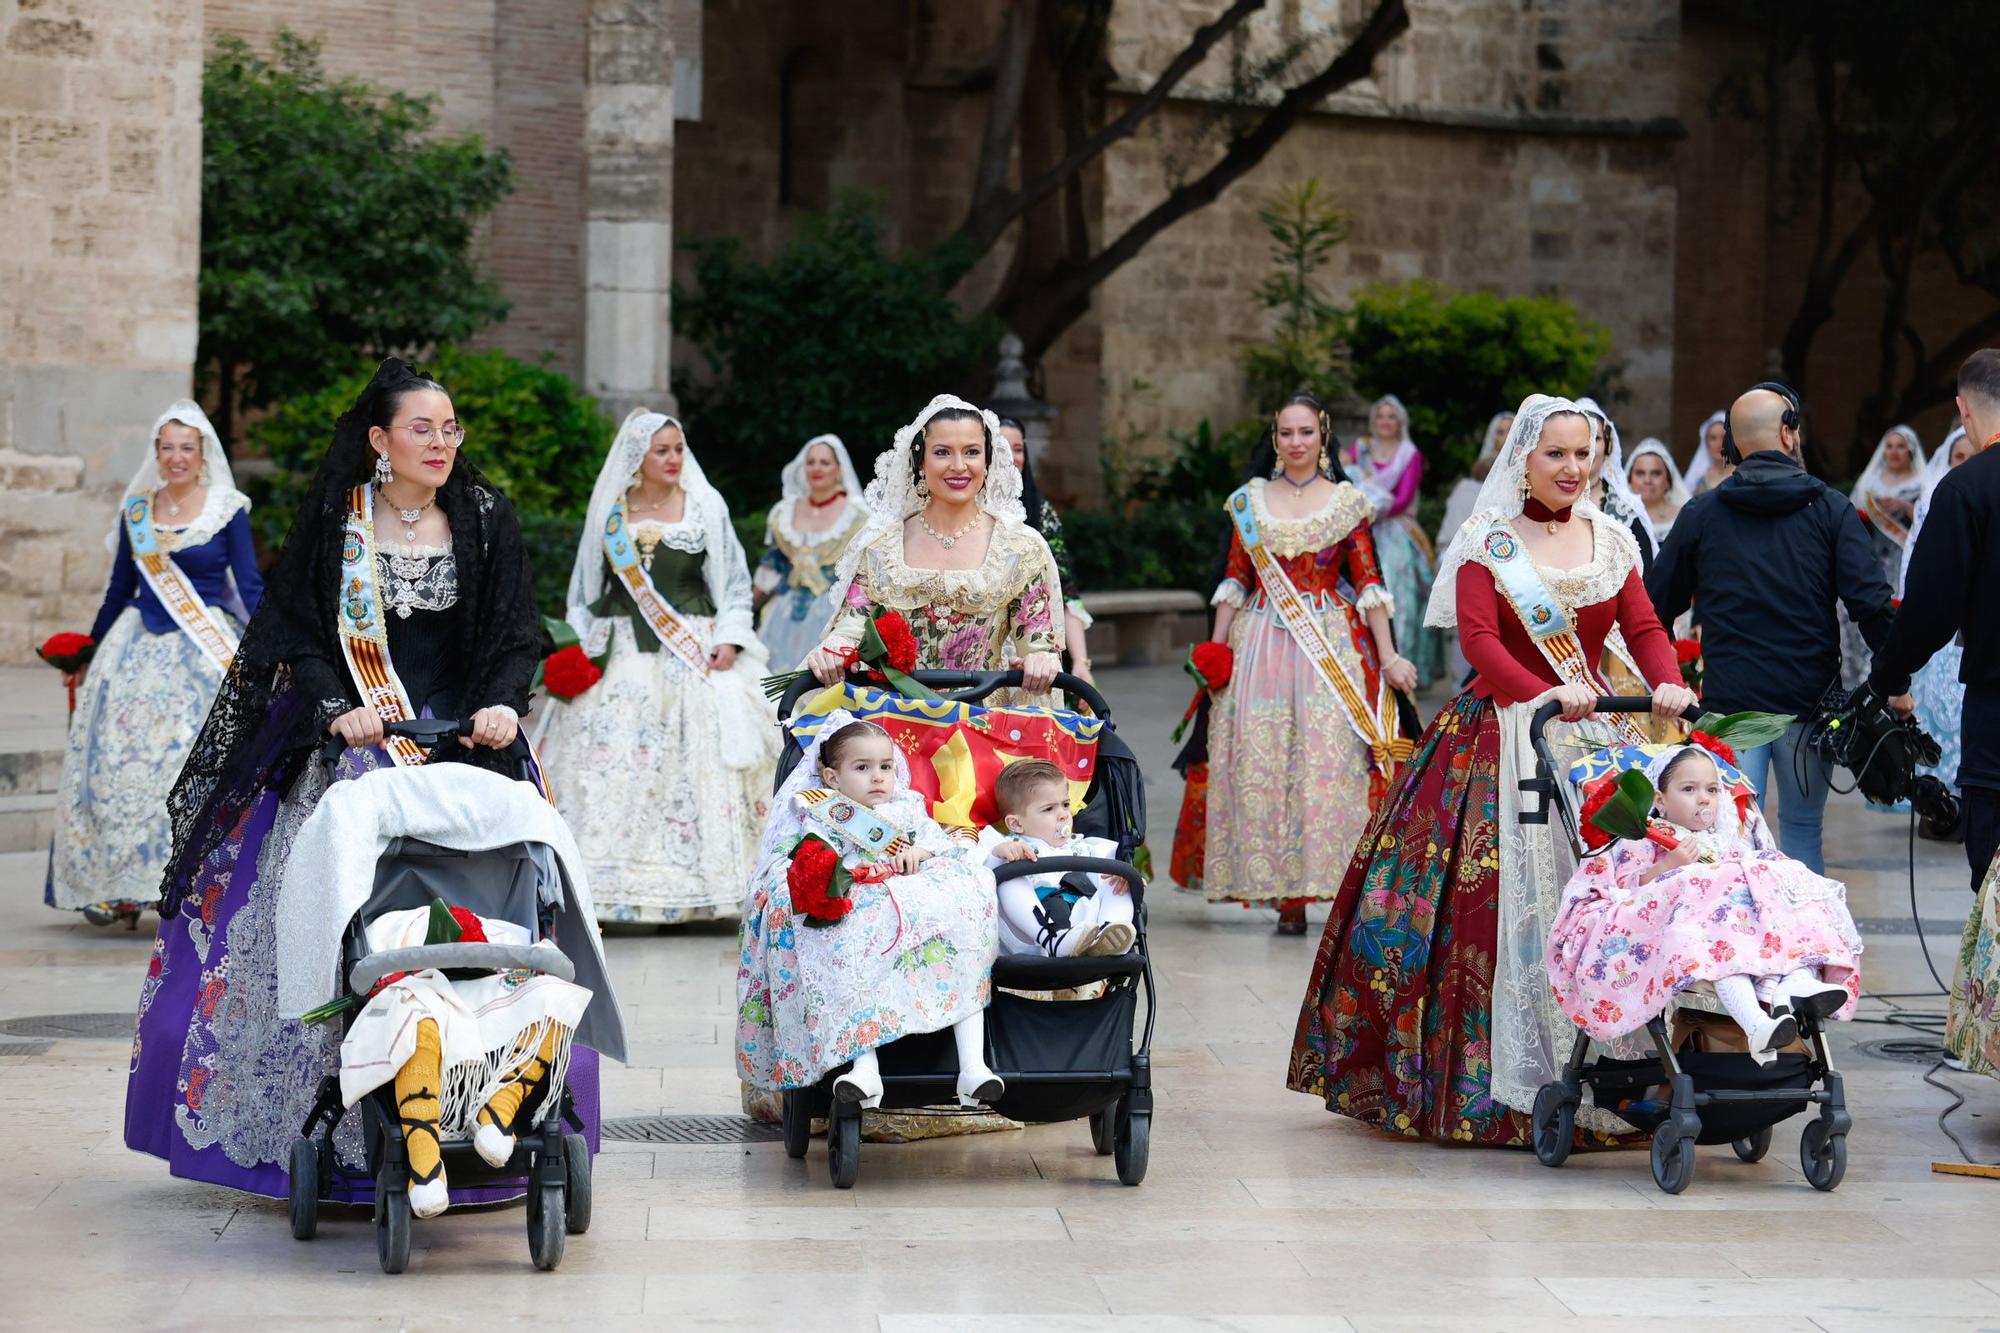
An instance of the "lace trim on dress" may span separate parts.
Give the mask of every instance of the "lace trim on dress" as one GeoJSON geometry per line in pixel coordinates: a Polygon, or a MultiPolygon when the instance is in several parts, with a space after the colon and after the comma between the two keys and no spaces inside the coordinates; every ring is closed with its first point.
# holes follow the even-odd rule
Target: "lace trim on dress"
{"type": "Polygon", "coordinates": [[[821,531],[806,532],[796,527],[791,518],[799,500],[782,501],[771,509],[768,519],[769,528],[778,545],[787,552],[811,550],[836,540],[843,545],[846,539],[866,521],[867,512],[852,493],[845,500],[840,517],[831,528],[821,531]]]}
{"type": "Polygon", "coordinates": [[[643,520],[632,524],[631,531],[642,568],[650,573],[655,552],[660,545],[689,554],[698,554],[706,550],[706,532],[701,524],[684,516],[682,520],[671,523],[655,520],[643,520]]]}
{"type": "Polygon", "coordinates": [[[416,611],[445,611],[456,604],[459,592],[455,557],[449,545],[430,546],[395,543],[377,538],[378,575],[386,608],[404,619],[416,611]]]}
{"type": "Polygon", "coordinates": [[[947,604],[969,615],[984,615],[1006,608],[1021,591],[1020,568],[1025,564],[1036,568],[1053,567],[1043,539],[1023,524],[996,522],[982,564],[964,571],[911,567],[904,557],[903,532],[894,528],[880,536],[863,557],[879,575],[869,578],[869,593],[880,603],[907,606],[947,604]]]}
{"type": "Polygon", "coordinates": [[[157,499],[153,511],[156,532],[163,537],[170,532],[175,534],[171,549],[190,548],[201,545],[223,531],[239,510],[248,510],[250,501],[239,492],[227,487],[211,486],[202,508],[185,526],[176,528],[163,524],[157,499]]]}
{"type": "Polygon", "coordinates": [[[1300,518],[1283,518],[1272,515],[1265,501],[1267,482],[1260,477],[1249,482],[1251,504],[1267,549],[1279,559],[1288,559],[1303,553],[1328,549],[1373,519],[1374,507],[1358,487],[1346,482],[1336,483],[1333,493],[1319,510],[1300,518]]]}
{"type": "MultiPolygon", "coordinates": [[[[1554,569],[1536,562],[1536,567],[1550,591],[1572,615],[1581,608],[1616,599],[1639,560],[1636,542],[1629,530],[1601,511],[1587,515],[1593,531],[1593,552],[1590,561],[1567,570],[1554,569]]],[[[1491,568],[1482,545],[1473,548],[1473,557],[1491,568]]]]}

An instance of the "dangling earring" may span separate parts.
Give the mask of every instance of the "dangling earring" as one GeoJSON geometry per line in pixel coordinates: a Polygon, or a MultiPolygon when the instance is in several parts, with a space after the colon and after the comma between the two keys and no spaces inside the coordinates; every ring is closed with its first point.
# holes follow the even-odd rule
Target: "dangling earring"
{"type": "Polygon", "coordinates": [[[1323,433],[1318,463],[1319,473],[1331,479],[1332,471],[1326,438],[1323,433]]]}
{"type": "Polygon", "coordinates": [[[913,488],[918,498],[928,500],[929,492],[926,477],[920,475],[916,480],[913,488]]]}
{"type": "Polygon", "coordinates": [[[377,456],[374,468],[374,478],[378,484],[385,484],[393,478],[393,469],[385,453],[377,456]]]}
{"type": "Polygon", "coordinates": [[[210,483],[210,470],[205,460],[198,472],[198,484],[206,486],[210,483]]]}

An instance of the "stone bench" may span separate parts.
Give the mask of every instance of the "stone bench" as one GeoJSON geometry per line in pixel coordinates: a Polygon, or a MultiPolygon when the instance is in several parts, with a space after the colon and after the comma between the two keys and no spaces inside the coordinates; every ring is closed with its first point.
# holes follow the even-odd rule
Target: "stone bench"
{"type": "Polygon", "coordinates": [[[1208,603],[1198,592],[1181,589],[1160,590],[1114,590],[1086,593],[1082,599],[1094,622],[1089,633],[1092,659],[1100,664],[1153,665],[1178,661],[1189,646],[1206,636],[1208,603]]]}

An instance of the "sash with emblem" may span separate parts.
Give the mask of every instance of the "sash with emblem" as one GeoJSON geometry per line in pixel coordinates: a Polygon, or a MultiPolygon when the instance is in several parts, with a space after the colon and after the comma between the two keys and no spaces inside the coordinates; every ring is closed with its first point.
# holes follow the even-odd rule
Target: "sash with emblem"
{"type": "Polygon", "coordinates": [[[204,604],[166,550],[162,549],[153,521],[151,495],[133,495],[126,500],[122,517],[128,542],[137,569],[170,617],[220,672],[226,673],[238,646],[238,637],[219,612],[212,611],[204,604]]]}
{"type": "Polygon", "coordinates": [[[699,674],[709,675],[708,650],[700,637],[657,591],[640,561],[627,524],[624,501],[620,498],[612,507],[605,522],[604,543],[607,558],[614,572],[626,587],[641,615],[663,645],[699,674]]]}
{"type": "MultiPolygon", "coordinates": [[[[343,654],[364,706],[375,710],[386,723],[413,720],[418,716],[391,662],[379,593],[372,511],[372,489],[365,483],[352,489],[347,520],[343,530],[338,621],[343,654]]],[[[412,766],[424,763],[423,748],[409,738],[392,736],[384,739],[383,747],[397,766],[412,766]]]]}
{"type": "Polygon", "coordinates": [[[1378,675],[1371,699],[1365,666],[1358,682],[1327,640],[1318,616],[1263,542],[1247,484],[1231,494],[1226,507],[1269,599],[1298,646],[1321,679],[1339,700],[1352,728],[1368,747],[1375,766],[1385,780],[1394,776],[1397,765],[1410,758],[1414,743],[1399,733],[1394,692],[1378,675]]]}

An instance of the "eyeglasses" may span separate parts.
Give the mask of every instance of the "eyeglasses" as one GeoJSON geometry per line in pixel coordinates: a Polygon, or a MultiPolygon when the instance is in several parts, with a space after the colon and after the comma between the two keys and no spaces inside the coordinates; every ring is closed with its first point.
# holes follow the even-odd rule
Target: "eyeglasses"
{"type": "Polygon", "coordinates": [[[442,427],[434,427],[426,421],[391,428],[406,430],[420,447],[428,447],[435,440],[445,448],[455,450],[462,446],[465,436],[464,428],[455,422],[449,423],[442,427]]]}

